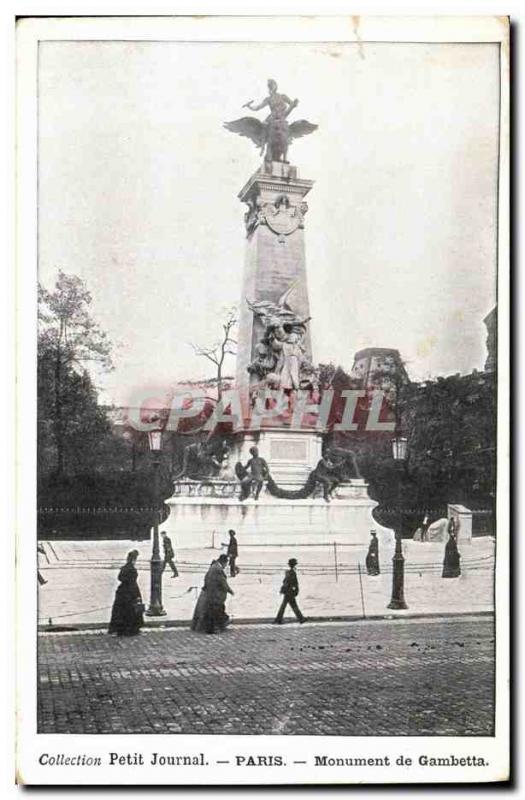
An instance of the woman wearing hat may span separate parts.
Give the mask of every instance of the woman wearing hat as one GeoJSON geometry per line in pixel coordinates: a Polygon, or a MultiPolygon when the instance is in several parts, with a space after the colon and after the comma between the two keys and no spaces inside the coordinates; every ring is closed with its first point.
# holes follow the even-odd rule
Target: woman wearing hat
{"type": "Polygon", "coordinates": [[[126,563],[120,570],[118,577],[120,584],[116,591],[108,632],[123,636],[132,636],[138,634],[143,623],[143,614],[144,608],[140,590],[137,582],[138,574],[136,567],[136,563],[139,553],[136,549],[128,553],[126,563]]]}
{"type": "Polygon", "coordinates": [[[370,530],[371,539],[365,562],[367,574],[371,576],[376,576],[380,574],[378,543],[377,535],[375,530],[370,530]]]}
{"type": "Polygon", "coordinates": [[[297,604],[296,599],[299,592],[299,587],[297,575],[295,569],[298,563],[295,558],[291,558],[288,562],[289,568],[286,572],[280,593],[284,596],[275,620],[273,624],[282,624],[285,610],[289,604],[299,622],[303,623],[306,621],[297,604]]]}

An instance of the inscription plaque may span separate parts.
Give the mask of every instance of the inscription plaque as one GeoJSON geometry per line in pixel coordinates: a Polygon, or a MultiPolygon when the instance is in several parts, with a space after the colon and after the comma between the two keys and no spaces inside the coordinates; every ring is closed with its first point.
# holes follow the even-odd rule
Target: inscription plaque
{"type": "Polygon", "coordinates": [[[291,440],[284,440],[275,440],[270,443],[270,459],[279,461],[307,462],[307,443],[303,441],[291,440]]]}

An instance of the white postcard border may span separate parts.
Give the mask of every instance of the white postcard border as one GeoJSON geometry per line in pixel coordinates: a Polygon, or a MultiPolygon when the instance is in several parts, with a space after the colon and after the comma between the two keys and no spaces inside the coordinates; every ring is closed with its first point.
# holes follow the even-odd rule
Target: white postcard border
{"type": "Polygon", "coordinates": [[[504,780],[508,772],[509,745],[508,662],[509,642],[509,534],[509,362],[509,63],[507,19],[494,17],[359,18],[358,26],[352,17],[280,18],[185,18],[161,19],[136,18],[122,19],[82,18],[23,20],[19,26],[18,44],[17,127],[17,357],[18,361],[17,430],[17,519],[18,741],[17,766],[19,782],[34,784],[137,784],[312,783],[486,781],[504,780]],[[195,40],[206,41],[365,41],[500,42],[501,94],[498,269],[498,530],[496,578],[496,653],[496,737],[288,737],[190,736],[53,736],[36,733],[36,582],[35,578],[36,482],[36,360],[37,170],[37,62],[38,40],[74,39],[195,40]],[[281,754],[287,761],[302,760],[305,754],[351,757],[391,754],[446,756],[479,755],[489,760],[489,768],[428,768],[415,765],[409,769],[395,764],[384,773],[376,768],[315,768],[311,763],[287,768],[236,768],[212,764],[234,754],[281,754]],[[103,754],[112,751],[126,752],[196,754],[204,752],[211,768],[180,767],[169,771],[158,768],[82,767],[46,767],[37,762],[42,753],[103,754]]]}

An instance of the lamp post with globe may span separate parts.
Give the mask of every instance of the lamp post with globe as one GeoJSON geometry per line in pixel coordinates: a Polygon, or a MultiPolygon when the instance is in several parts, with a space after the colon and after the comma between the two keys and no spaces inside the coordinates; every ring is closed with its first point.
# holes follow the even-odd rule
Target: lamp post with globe
{"type": "Polygon", "coordinates": [[[160,504],[159,499],[159,470],[161,462],[162,436],[162,431],[159,426],[148,432],[149,447],[152,455],[153,475],[153,494],[154,514],[152,554],[150,562],[150,597],[149,606],[146,612],[147,616],[166,616],[162,603],[162,583],[163,561],[160,554],[159,535],[160,504]]]}
{"type": "Polygon", "coordinates": [[[402,511],[402,475],[405,469],[408,442],[406,438],[396,435],[392,441],[392,448],[394,461],[399,472],[398,481],[398,496],[397,500],[398,512],[395,528],[395,550],[393,560],[393,570],[392,595],[388,608],[397,610],[408,609],[404,596],[404,558],[402,548],[402,522],[403,518],[402,511]]]}

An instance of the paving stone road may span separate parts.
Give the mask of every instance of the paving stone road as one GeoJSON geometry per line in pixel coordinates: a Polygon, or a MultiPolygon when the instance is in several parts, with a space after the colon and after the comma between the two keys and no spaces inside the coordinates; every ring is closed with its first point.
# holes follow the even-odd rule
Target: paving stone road
{"type": "Polygon", "coordinates": [[[145,733],[355,735],[492,735],[494,700],[494,634],[492,618],[480,617],[420,621],[396,620],[350,623],[271,626],[261,625],[232,627],[221,635],[207,636],[184,629],[149,630],[134,638],[114,638],[102,632],[40,634],[39,641],[38,731],[42,733],[145,733]]]}

